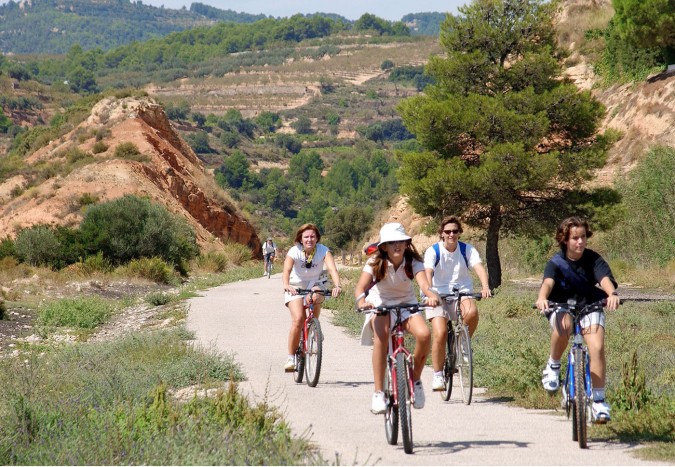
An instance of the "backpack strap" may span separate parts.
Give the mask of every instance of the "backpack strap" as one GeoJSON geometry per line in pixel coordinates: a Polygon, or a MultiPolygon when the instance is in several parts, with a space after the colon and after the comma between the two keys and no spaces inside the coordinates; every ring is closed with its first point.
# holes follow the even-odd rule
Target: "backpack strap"
{"type": "MultiPolygon", "coordinates": [[[[469,268],[469,264],[466,251],[467,249],[467,244],[462,241],[458,242],[461,255],[464,259],[467,268],[469,268]]],[[[433,244],[433,248],[436,255],[436,258],[434,268],[439,264],[440,258],[440,242],[438,242],[433,244]]]]}
{"type": "MultiPolygon", "coordinates": [[[[582,278],[578,273],[571,268],[569,264],[562,255],[562,253],[557,253],[550,259],[558,268],[561,272],[564,278],[573,288],[585,295],[592,291],[587,281],[582,278]]],[[[568,288],[563,284],[561,284],[564,288],[568,288]]]]}

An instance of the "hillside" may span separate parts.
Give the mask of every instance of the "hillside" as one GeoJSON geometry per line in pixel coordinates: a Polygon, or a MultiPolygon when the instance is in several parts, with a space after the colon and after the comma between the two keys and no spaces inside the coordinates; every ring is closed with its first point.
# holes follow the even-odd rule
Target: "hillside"
{"type": "Polygon", "coordinates": [[[261,244],[253,227],[222,194],[190,147],[181,139],[167,119],[161,107],[150,99],[124,98],[107,98],[96,104],[88,118],[62,137],[50,143],[25,159],[26,167],[22,172],[0,183],[0,202],[3,212],[0,222],[0,238],[13,237],[18,229],[37,224],[76,226],[81,221],[86,200],[106,201],[128,194],[143,196],[186,218],[195,230],[200,246],[207,249],[226,239],[247,245],[257,257],[261,244]],[[33,178],[46,167],[59,167],[51,176],[33,178]],[[123,144],[127,144],[127,157],[112,154],[123,144]],[[95,143],[102,143],[106,150],[99,152],[91,151],[95,143]],[[129,154],[131,146],[137,148],[137,152],[129,154]]]}
{"type": "Polygon", "coordinates": [[[189,9],[160,8],[129,0],[27,0],[15,1],[11,0],[0,7],[0,52],[16,54],[59,54],[67,52],[73,45],[78,45],[85,50],[96,48],[107,50],[135,41],[142,41],[199,26],[208,26],[220,21],[239,23],[250,23],[266,17],[262,15],[253,15],[226,10],[221,10],[194,2],[189,9]]]}

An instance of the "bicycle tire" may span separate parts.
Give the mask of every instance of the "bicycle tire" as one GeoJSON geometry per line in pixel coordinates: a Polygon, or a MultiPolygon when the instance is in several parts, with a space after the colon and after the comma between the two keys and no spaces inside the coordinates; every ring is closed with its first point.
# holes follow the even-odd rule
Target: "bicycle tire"
{"type": "Polygon", "coordinates": [[[451,397],[452,393],[456,359],[455,355],[454,334],[450,321],[448,321],[447,345],[443,371],[444,373],[445,383],[444,390],[440,392],[442,400],[449,401],[451,397]]]}
{"type": "Polygon", "coordinates": [[[581,449],[587,448],[587,396],[585,386],[585,359],[583,349],[579,347],[573,348],[574,368],[574,428],[579,446],[581,449]]]}
{"type": "Polygon", "coordinates": [[[473,369],[471,341],[467,325],[461,325],[457,336],[456,345],[457,365],[459,376],[459,381],[463,400],[466,405],[470,405],[472,400],[473,384],[473,369]]]}
{"type": "Polygon", "coordinates": [[[411,416],[411,400],[408,363],[403,352],[396,355],[396,378],[398,398],[398,408],[403,445],[405,453],[409,454],[413,453],[412,423],[411,416]]]}
{"type": "Polygon", "coordinates": [[[302,383],[304,374],[305,361],[305,357],[303,349],[303,340],[301,339],[297,350],[296,351],[296,367],[294,373],[294,381],[297,383],[302,383]]]}
{"type": "Polygon", "coordinates": [[[387,442],[391,445],[396,445],[398,440],[399,417],[398,408],[394,402],[394,398],[392,380],[392,370],[393,370],[391,361],[388,357],[387,362],[387,368],[385,374],[385,382],[384,387],[385,399],[387,403],[387,407],[385,413],[385,431],[387,442]]]}
{"type": "Polygon", "coordinates": [[[323,336],[319,320],[316,318],[312,318],[309,323],[308,326],[307,351],[305,355],[305,375],[308,386],[312,387],[316,387],[320,376],[322,360],[322,350],[323,336]]]}

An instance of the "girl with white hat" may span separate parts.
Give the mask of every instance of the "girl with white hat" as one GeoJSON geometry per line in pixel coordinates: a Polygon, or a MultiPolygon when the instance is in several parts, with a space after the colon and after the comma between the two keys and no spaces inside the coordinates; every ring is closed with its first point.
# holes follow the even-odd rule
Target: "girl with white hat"
{"type": "MultiPolygon", "coordinates": [[[[355,289],[357,306],[361,308],[417,302],[412,282],[413,277],[427,298],[427,305],[436,306],[441,302],[439,296],[431,289],[424,271],[424,265],[421,257],[411,242],[411,237],[407,235],[403,226],[398,223],[388,223],[381,228],[377,251],[366,263],[355,289]]],[[[361,341],[363,345],[373,345],[372,360],[375,390],[372,400],[371,412],[378,414],[384,413],[386,405],[383,389],[390,329],[392,324],[390,316],[369,313],[362,329],[361,341]]],[[[407,316],[403,327],[414,336],[416,343],[414,358],[414,408],[422,408],[425,403],[424,391],[421,380],[421,374],[430,350],[430,333],[422,313],[414,313],[407,316]]]]}

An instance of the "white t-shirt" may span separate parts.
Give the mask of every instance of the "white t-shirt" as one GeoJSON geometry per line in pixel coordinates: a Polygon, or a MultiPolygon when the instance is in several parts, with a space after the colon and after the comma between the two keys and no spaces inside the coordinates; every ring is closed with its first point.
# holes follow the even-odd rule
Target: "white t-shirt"
{"type": "MultiPolygon", "coordinates": [[[[374,306],[387,305],[385,306],[395,305],[403,303],[417,303],[417,299],[413,287],[412,280],[408,278],[405,272],[405,260],[396,271],[392,265],[387,259],[387,272],[384,278],[372,287],[369,291],[366,301],[374,306]]],[[[413,260],[412,267],[414,277],[419,272],[424,270],[424,264],[417,260],[413,260]]],[[[374,259],[371,258],[365,265],[363,270],[375,277],[375,273],[372,266],[374,259]]]]}
{"type": "Polygon", "coordinates": [[[276,246],[273,242],[271,245],[266,242],[263,245],[262,250],[264,255],[271,253],[274,253],[276,249],[276,246]]]}
{"type": "MultiPolygon", "coordinates": [[[[458,288],[461,292],[468,293],[473,291],[473,281],[463,256],[458,245],[454,252],[449,252],[444,246],[444,242],[439,242],[440,260],[436,266],[436,253],[433,246],[428,248],[425,252],[424,257],[424,265],[425,269],[433,269],[434,271],[432,282],[432,286],[438,293],[443,294],[451,293],[453,286],[458,288]]],[[[482,262],[478,252],[471,244],[466,244],[466,257],[471,268],[482,262]]]]}
{"type": "Polygon", "coordinates": [[[292,258],[294,262],[289,279],[289,284],[296,287],[305,288],[310,288],[314,285],[323,283],[327,280],[327,276],[324,270],[324,260],[326,255],[330,250],[324,244],[317,244],[315,253],[310,268],[306,268],[305,255],[302,246],[297,244],[288,250],[287,256],[292,258]]]}

